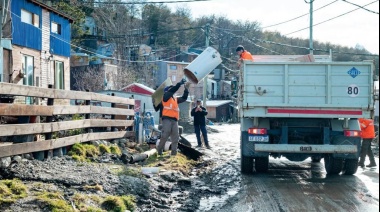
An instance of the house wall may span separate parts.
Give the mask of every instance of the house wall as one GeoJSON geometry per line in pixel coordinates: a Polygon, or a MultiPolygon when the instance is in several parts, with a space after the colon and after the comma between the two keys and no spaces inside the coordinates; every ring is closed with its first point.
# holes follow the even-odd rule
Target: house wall
{"type": "MultiPolygon", "coordinates": [[[[36,84],[40,83],[41,71],[41,53],[40,51],[27,48],[15,45],[13,45],[13,74],[11,78],[12,82],[16,84],[23,85],[23,78],[19,78],[18,76],[19,72],[24,73],[24,71],[22,65],[22,59],[25,54],[34,58],[34,74],[33,85],[36,86],[36,84]]],[[[15,101],[13,102],[23,104],[25,103],[25,97],[16,97],[15,101]]]]}
{"type": "MultiPolygon", "coordinates": [[[[41,29],[26,23],[22,23],[20,19],[12,20],[14,23],[14,31],[25,30],[25,33],[20,37],[18,37],[20,33],[14,33],[12,57],[13,57],[13,69],[12,82],[18,84],[22,85],[24,80],[17,75],[24,72],[22,65],[23,56],[26,55],[33,57],[34,71],[33,86],[47,88],[49,84],[52,84],[54,89],[55,78],[54,67],[54,61],[61,61],[64,65],[64,90],[70,90],[70,60],[69,56],[61,56],[54,53],[51,48],[51,17],[56,17],[47,10],[23,1],[19,1],[16,3],[12,4],[12,11],[21,13],[21,8],[22,8],[39,15],[41,29]],[[34,38],[29,42],[29,37],[34,38]],[[20,43],[20,45],[15,45],[16,43],[20,43]],[[35,33],[37,29],[39,33],[35,33]]],[[[54,104],[69,104],[69,100],[55,100],[54,104]]],[[[15,99],[15,103],[25,103],[25,97],[19,97],[15,99]]],[[[63,46],[59,46],[65,50],[70,49],[70,43],[65,41],[63,46]]],[[[60,17],[58,19],[62,25],[65,21],[69,27],[68,22],[69,21],[60,17]]],[[[46,101],[35,100],[35,104],[46,104],[46,101]]],[[[70,29],[65,29],[65,31],[70,31],[70,29]]],[[[57,43],[54,40],[53,43],[57,43]]]]}
{"type": "Polygon", "coordinates": [[[50,55],[50,16],[48,11],[43,9],[42,14],[42,40],[47,41],[42,43],[42,47],[41,56],[42,60],[41,61],[41,81],[40,86],[47,88],[49,83],[52,83],[50,79],[50,81],[47,80],[49,79],[50,75],[48,77],[49,69],[49,61],[48,59],[50,55]]]}
{"type": "Polygon", "coordinates": [[[42,31],[41,29],[30,24],[25,23],[21,22],[21,9],[24,9],[39,16],[39,25],[42,26],[42,8],[28,1],[24,0],[12,0],[11,3],[11,12],[13,29],[15,33],[12,34],[12,42],[13,44],[27,47],[38,50],[41,50],[42,46],[41,47],[42,39],[42,31]]]}
{"type": "Polygon", "coordinates": [[[208,115],[207,114],[207,119],[214,120],[216,119],[216,107],[207,107],[208,115]]]}

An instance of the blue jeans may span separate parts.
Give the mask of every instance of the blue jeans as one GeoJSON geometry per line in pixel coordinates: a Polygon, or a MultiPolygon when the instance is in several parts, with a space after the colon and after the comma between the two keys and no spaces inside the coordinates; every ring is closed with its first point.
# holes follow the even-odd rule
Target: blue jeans
{"type": "Polygon", "coordinates": [[[197,139],[198,144],[199,146],[202,145],[200,134],[202,131],[202,133],[204,140],[205,145],[207,146],[209,145],[207,135],[207,131],[206,126],[198,125],[194,125],[195,132],[197,139]]]}

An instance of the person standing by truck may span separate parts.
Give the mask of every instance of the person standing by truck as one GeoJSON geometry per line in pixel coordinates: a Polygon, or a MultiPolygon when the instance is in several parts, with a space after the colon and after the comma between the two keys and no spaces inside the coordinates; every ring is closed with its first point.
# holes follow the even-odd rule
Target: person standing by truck
{"type": "Polygon", "coordinates": [[[364,167],[365,157],[368,156],[370,160],[370,164],[365,167],[375,167],[377,166],[374,158],[374,155],[371,148],[371,143],[372,141],[375,137],[375,130],[374,123],[372,119],[368,119],[360,118],[359,121],[362,133],[362,140],[363,138],[361,149],[360,159],[358,164],[360,167],[364,167]]]}
{"type": "Polygon", "coordinates": [[[202,106],[202,100],[198,98],[196,107],[193,108],[190,115],[194,117],[194,129],[195,131],[198,144],[197,148],[198,147],[202,147],[202,144],[200,135],[201,131],[203,136],[206,148],[210,149],[211,148],[209,145],[207,134],[206,123],[206,117],[208,113],[206,108],[202,106]]]}
{"type": "Polygon", "coordinates": [[[236,53],[239,55],[238,66],[240,69],[241,63],[244,61],[242,60],[247,60],[254,61],[252,54],[250,52],[246,51],[242,45],[239,45],[236,49],[236,53]]]}
{"type": "Polygon", "coordinates": [[[157,151],[159,155],[162,155],[163,150],[166,142],[170,135],[171,143],[172,141],[171,148],[171,156],[175,156],[177,154],[177,150],[179,139],[179,131],[178,126],[179,114],[179,109],[178,104],[185,102],[187,100],[189,91],[188,90],[190,84],[186,83],[186,79],[183,79],[174,86],[167,86],[164,90],[164,95],[162,101],[162,133],[160,141],[157,147],[157,151]],[[174,94],[177,92],[181,85],[185,85],[185,89],[181,98],[174,97],[174,94]]]}

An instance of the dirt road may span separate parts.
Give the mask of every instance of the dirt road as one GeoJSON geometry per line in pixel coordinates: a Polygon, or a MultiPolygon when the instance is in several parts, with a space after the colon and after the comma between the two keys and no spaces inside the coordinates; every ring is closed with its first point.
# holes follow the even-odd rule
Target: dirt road
{"type": "MultiPolygon", "coordinates": [[[[310,159],[300,163],[291,162],[285,159],[270,159],[270,165],[269,172],[264,174],[242,175],[240,171],[240,143],[239,125],[230,125],[212,126],[221,133],[209,133],[209,139],[213,149],[209,150],[203,149],[206,154],[205,161],[215,165],[203,174],[193,179],[194,182],[189,196],[192,200],[178,209],[201,211],[279,211],[379,211],[379,169],[364,169],[360,168],[355,176],[328,176],[325,171],[323,161],[319,163],[312,163],[310,159]]],[[[194,135],[186,135],[187,139],[196,144],[194,135]]]]}

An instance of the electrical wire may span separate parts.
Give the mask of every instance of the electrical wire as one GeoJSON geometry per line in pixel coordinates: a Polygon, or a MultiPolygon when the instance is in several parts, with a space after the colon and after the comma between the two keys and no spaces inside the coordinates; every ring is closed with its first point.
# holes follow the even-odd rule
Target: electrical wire
{"type": "MultiPolygon", "coordinates": [[[[265,43],[275,45],[285,46],[285,47],[302,49],[306,50],[310,50],[310,48],[308,47],[297,46],[293,45],[280,43],[267,40],[257,39],[258,38],[253,38],[253,40],[263,43],[265,43]]],[[[380,55],[376,54],[372,54],[354,53],[345,52],[335,51],[334,50],[331,52],[339,54],[356,55],[364,56],[377,57],[380,55]]],[[[238,37],[249,40],[249,39],[243,36],[238,36],[235,34],[231,32],[225,31],[225,33],[229,34],[229,35],[238,37]]],[[[316,49],[312,49],[315,51],[326,52],[330,52],[330,50],[316,49]]]]}
{"type": "Polygon", "coordinates": [[[143,4],[163,4],[180,3],[190,3],[197,2],[212,1],[210,0],[178,0],[174,1],[157,1],[139,2],[103,2],[97,1],[89,2],[85,2],[83,3],[94,4],[92,3],[99,4],[116,5],[126,5],[143,4]]]}
{"type": "Polygon", "coordinates": [[[367,11],[375,14],[379,14],[379,12],[376,12],[363,7],[363,6],[358,5],[354,3],[350,2],[346,0],[342,0],[342,1],[350,4],[358,7],[367,11]]]}
{"type": "MultiPolygon", "coordinates": [[[[357,9],[352,10],[348,12],[342,14],[329,19],[318,23],[313,25],[313,26],[317,26],[319,25],[330,21],[343,16],[358,10],[361,8],[357,8],[357,9]]],[[[298,30],[285,34],[285,36],[293,34],[298,32],[303,31],[310,28],[311,27],[306,27],[304,28],[303,28],[299,30],[298,30]]],[[[379,1],[380,0],[375,0],[377,1],[374,1],[370,3],[363,6],[363,7],[368,6],[379,1]]]]}
{"type": "MultiPolygon", "coordinates": [[[[260,27],[263,29],[272,27],[284,24],[298,19],[302,17],[310,15],[308,14],[310,13],[305,13],[307,14],[304,14],[300,16],[296,17],[292,19],[290,19],[286,21],[281,22],[277,24],[269,25],[270,26],[260,27]]],[[[331,5],[339,1],[340,0],[336,0],[332,2],[321,7],[317,9],[313,10],[313,12],[315,12],[326,7],[331,5]]]]}

